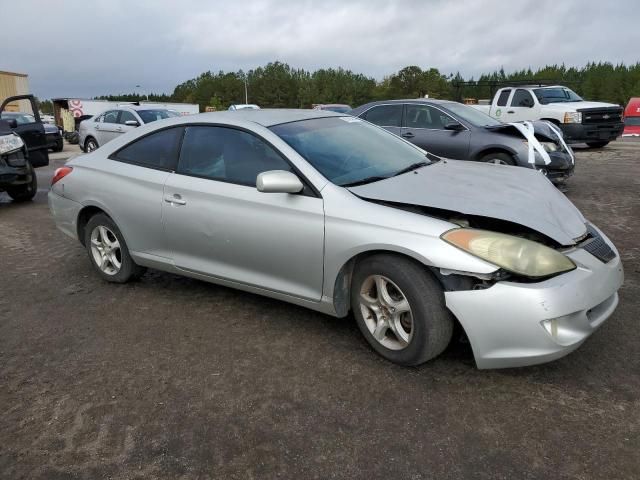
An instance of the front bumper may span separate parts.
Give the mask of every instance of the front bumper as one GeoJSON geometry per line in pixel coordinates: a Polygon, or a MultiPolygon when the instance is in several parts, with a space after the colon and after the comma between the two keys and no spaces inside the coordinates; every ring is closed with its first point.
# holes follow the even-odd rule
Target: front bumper
{"type": "Polygon", "coordinates": [[[560,128],[563,133],[565,142],[570,143],[580,143],[606,141],[610,141],[614,140],[622,134],[624,128],[624,124],[620,122],[611,124],[559,124],[560,128]]]}
{"type": "Polygon", "coordinates": [[[618,302],[618,291],[623,281],[623,268],[616,250],[616,258],[605,264],[583,249],[577,249],[567,254],[578,266],[574,270],[542,282],[532,283],[499,282],[485,290],[456,291],[445,292],[446,305],[460,321],[470,341],[478,368],[502,368],[532,365],[547,362],[565,356],[580,346],[614,311],[618,302]]]}

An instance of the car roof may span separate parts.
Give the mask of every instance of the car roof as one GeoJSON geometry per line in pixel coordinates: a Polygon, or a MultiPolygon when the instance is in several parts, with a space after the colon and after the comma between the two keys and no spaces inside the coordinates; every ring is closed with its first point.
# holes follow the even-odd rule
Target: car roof
{"type": "Polygon", "coordinates": [[[189,122],[212,122],[229,120],[231,121],[238,120],[249,121],[267,127],[275,125],[303,120],[330,117],[337,117],[344,116],[344,114],[328,111],[307,109],[262,109],[258,110],[248,109],[240,109],[242,110],[230,111],[211,112],[185,116],[180,118],[189,122]]]}
{"type": "Polygon", "coordinates": [[[373,107],[379,105],[400,104],[411,103],[415,104],[436,105],[443,105],[455,103],[459,103],[454,101],[446,100],[435,99],[421,98],[415,98],[413,99],[404,99],[384,100],[371,102],[360,106],[353,109],[350,113],[356,116],[373,107]]]}

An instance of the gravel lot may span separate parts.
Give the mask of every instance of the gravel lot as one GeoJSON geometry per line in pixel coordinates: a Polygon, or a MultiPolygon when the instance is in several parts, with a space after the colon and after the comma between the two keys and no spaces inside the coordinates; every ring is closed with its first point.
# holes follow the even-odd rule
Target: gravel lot
{"type": "Polygon", "coordinates": [[[640,475],[640,337],[637,325],[640,312],[640,142],[620,141],[601,150],[578,150],[576,175],[569,183],[568,197],[618,245],[627,276],[617,311],[579,350],[564,359],[538,367],[493,371],[477,371],[468,345],[454,342],[442,357],[418,368],[400,368],[381,359],[366,346],[352,318],[339,320],[280,302],[160,272],[149,272],[137,284],[109,285],[93,274],[84,250],[55,229],[47,208],[46,192],[51,174],[77,147],[69,146],[40,172],[41,188],[34,203],[19,205],[0,195],[0,478],[59,479],[73,478],[260,479],[270,478],[499,479],[638,479],[640,475]]]}

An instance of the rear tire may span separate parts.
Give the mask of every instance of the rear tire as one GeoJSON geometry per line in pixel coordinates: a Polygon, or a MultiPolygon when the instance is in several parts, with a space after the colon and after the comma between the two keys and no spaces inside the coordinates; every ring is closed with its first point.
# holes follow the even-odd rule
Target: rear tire
{"type": "Polygon", "coordinates": [[[63,151],[64,145],[63,141],[64,140],[60,139],[53,148],[53,152],[59,152],[63,151]]]}
{"type": "Polygon", "coordinates": [[[375,351],[388,360],[401,365],[419,365],[439,355],[448,345],[452,336],[454,324],[452,317],[445,305],[443,289],[425,267],[408,258],[397,255],[376,254],[357,264],[355,269],[351,286],[351,305],[358,325],[366,340],[375,351]],[[384,293],[379,293],[381,286],[384,293]]]}
{"type": "Polygon", "coordinates": [[[8,187],[6,190],[9,196],[16,202],[24,202],[29,201],[33,199],[37,192],[37,178],[36,173],[32,166],[29,163],[29,168],[31,175],[31,181],[27,184],[22,185],[13,187],[8,187]]]}
{"type": "Polygon", "coordinates": [[[591,148],[602,148],[610,143],[609,141],[599,141],[597,142],[587,142],[587,145],[591,148]]]}
{"type": "Polygon", "coordinates": [[[515,162],[512,156],[506,153],[500,152],[492,153],[487,154],[480,158],[479,162],[487,163],[491,163],[504,165],[515,166],[515,162]]]}
{"type": "Polygon", "coordinates": [[[131,257],[124,239],[118,227],[107,215],[101,213],[93,216],[88,222],[84,230],[84,243],[93,267],[104,280],[115,283],[125,283],[131,280],[139,278],[147,269],[136,264],[131,257]]]}

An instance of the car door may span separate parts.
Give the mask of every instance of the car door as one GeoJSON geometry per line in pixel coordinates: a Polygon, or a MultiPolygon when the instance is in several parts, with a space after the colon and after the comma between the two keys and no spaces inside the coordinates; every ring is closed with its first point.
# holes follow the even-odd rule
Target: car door
{"type": "Polygon", "coordinates": [[[255,187],[257,174],[271,170],[292,170],[290,163],[261,137],[243,130],[216,126],[188,126],[185,131],[177,171],[168,177],[165,187],[163,210],[166,236],[175,265],[183,270],[319,302],[322,293],[323,267],[324,221],[323,200],[308,188],[297,194],[259,192],[255,187]]]}
{"type": "Polygon", "coordinates": [[[27,148],[29,160],[31,164],[34,168],[45,166],[49,164],[48,148],[44,126],[40,119],[38,106],[33,95],[21,95],[6,98],[0,106],[0,118],[5,111],[8,113],[10,106],[14,111],[18,109],[24,110],[20,118],[26,120],[19,122],[15,120],[10,122],[12,130],[21,137],[27,148]]]}
{"type": "Polygon", "coordinates": [[[364,112],[360,117],[370,122],[382,127],[391,132],[399,136],[401,132],[403,109],[403,105],[399,103],[395,103],[393,104],[385,104],[377,105],[364,112]]]}
{"type": "Polygon", "coordinates": [[[131,111],[127,110],[121,110],[117,122],[118,124],[116,128],[116,136],[121,135],[136,128],[140,125],[140,121],[131,111]],[[133,121],[136,124],[132,124],[133,121]],[[129,124],[126,123],[129,122],[129,124]]]}
{"type": "Polygon", "coordinates": [[[101,146],[117,137],[121,132],[117,130],[122,127],[118,123],[119,110],[111,110],[104,113],[102,120],[102,122],[96,124],[94,128],[99,146],[101,146]]]}
{"type": "Polygon", "coordinates": [[[504,121],[515,122],[534,119],[534,115],[533,113],[535,105],[534,98],[528,90],[519,88],[515,90],[505,116],[504,121]]]}
{"type": "Polygon", "coordinates": [[[401,136],[427,151],[440,156],[455,159],[467,159],[469,151],[470,131],[464,126],[461,130],[449,130],[444,127],[450,123],[460,124],[459,122],[439,108],[425,104],[407,104],[405,108],[404,125],[402,129],[401,136]]]}
{"type": "Polygon", "coordinates": [[[168,262],[170,258],[164,233],[162,218],[162,202],[165,182],[172,171],[176,168],[179,144],[183,131],[183,127],[172,127],[152,132],[133,141],[110,155],[106,165],[92,181],[91,194],[105,206],[122,232],[133,255],[168,262]]]}

